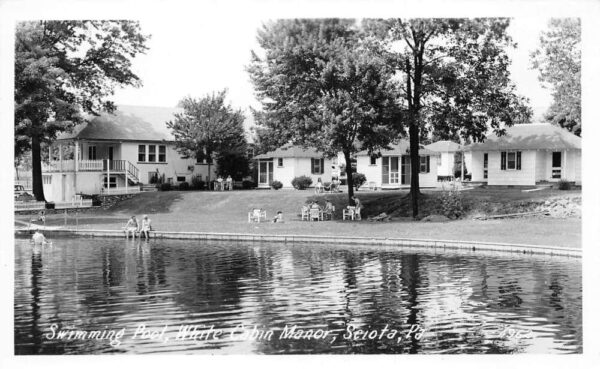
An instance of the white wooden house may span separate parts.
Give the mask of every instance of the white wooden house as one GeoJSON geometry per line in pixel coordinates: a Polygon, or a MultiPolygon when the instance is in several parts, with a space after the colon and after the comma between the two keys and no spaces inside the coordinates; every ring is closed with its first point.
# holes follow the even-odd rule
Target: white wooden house
{"type": "Polygon", "coordinates": [[[534,185],[541,182],[554,182],[563,179],[581,184],[581,138],[557,126],[545,123],[518,124],[505,130],[507,134],[499,137],[492,133],[487,136],[484,142],[471,144],[465,148],[467,154],[472,156],[472,181],[479,182],[485,182],[489,185],[534,185]]]}
{"type": "MultiPolygon", "coordinates": [[[[369,155],[366,151],[360,152],[356,155],[357,161],[357,172],[365,174],[368,186],[384,189],[391,189],[406,188],[410,187],[411,173],[410,166],[409,143],[407,140],[402,140],[397,144],[391,145],[391,150],[383,150],[376,155],[369,155]]],[[[421,187],[437,187],[437,163],[439,159],[439,153],[427,149],[422,146],[419,150],[420,164],[419,183],[421,187]]]]}
{"type": "MultiPolygon", "coordinates": [[[[198,163],[192,158],[185,159],[176,151],[173,137],[165,124],[181,109],[171,108],[131,106],[119,106],[114,114],[104,114],[78,126],[71,132],[60,135],[50,148],[50,161],[44,164],[42,169],[45,196],[48,201],[70,201],[75,194],[120,194],[140,191],[139,185],[153,182],[152,177],[164,177],[165,181],[173,184],[190,181],[193,176],[201,176],[204,180],[208,174],[207,163],[198,163]]],[[[212,165],[211,172],[216,167],[212,165]]]]}
{"type": "Polygon", "coordinates": [[[314,187],[320,177],[322,183],[331,182],[332,178],[333,162],[331,158],[327,158],[313,148],[303,148],[299,146],[290,145],[286,145],[273,151],[258,155],[254,157],[258,165],[258,182],[257,184],[259,188],[268,188],[274,180],[280,181],[284,188],[293,188],[292,181],[295,177],[302,176],[307,176],[311,178],[314,187]]]}

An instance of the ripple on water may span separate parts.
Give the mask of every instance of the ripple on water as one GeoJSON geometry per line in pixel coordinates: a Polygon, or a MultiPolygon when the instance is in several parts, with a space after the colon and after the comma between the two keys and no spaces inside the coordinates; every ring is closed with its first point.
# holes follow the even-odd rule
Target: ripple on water
{"type": "Polygon", "coordinates": [[[53,248],[34,248],[27,241],[17,240],[15,246],[15,353],[20,354],[165,353],[512,353],[528,352],[577,353],[582,352],[581,265],[579,260],[523,255],[429,251],[418,249],[403,250],[389,247],[282,245],[233,242],[152,241],[148,243],[109,239],[55,240],[53,248]],[[46,338],[53,323],[65,329],[127,331],[117,346],[100,340],[54,340],[46,338]],[[222,331],[221,337],[177,339],[185,327],[196,327],[197,331],[206,332],[211,326],[222,331]],[[328,338],[314,339],[282,337],[294,326],[303,332],[328,331],[328,338]],[[133,340],[133,334],[140,325],[163,333],[161,339],[133,340]],[[374,339],[351,334],[360,330],[378,333],[374,339]],[[418,326],[424,333],[418,338],[410,330],[418,326]],[[251,337],[257,331],[265,331],[265,336],[251,337]],[[393,329],[399,333],[394,338],[388,336],[393,329]]]}

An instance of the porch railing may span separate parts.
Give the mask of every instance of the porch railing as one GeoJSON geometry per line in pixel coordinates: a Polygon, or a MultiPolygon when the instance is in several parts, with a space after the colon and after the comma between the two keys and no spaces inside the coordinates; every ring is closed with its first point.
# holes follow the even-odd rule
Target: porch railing
{"type": "MultiPolygon", "coordinates": [[[[137,180],[139,177],[139,169],[130,162],[126,160],[79,160],[78,165],[78,171],[109,171],[117,173],[128,173],[137,180]]],[[[48,163],[43,163],[42,168],[43,172],[70,172],[75,171],[75,160],[64,160],[62,161],[51,161],[48,163]]]]}
{"type": "Polygon", "coordinates": [[[40,210],[45,209],[45,202],[43,201],[29,201],[27,202],[15,202],[14,207],[15,211],[24,210],[40,210]]]}
{"type": "Polygon", "coordinates": [[[79,163],[79,170],[82,171],[101,171],[103,168],[103,160],[80,160],[79,163]]]}

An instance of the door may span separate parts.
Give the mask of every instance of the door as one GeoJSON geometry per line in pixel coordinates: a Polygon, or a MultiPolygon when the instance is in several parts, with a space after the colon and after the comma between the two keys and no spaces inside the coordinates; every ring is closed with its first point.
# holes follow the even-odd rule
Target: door
{"type": "Polygon", "coordinates": [[[552,178],[555,179],[560,179],[562,175],[562,153],[560,152],[553,152],[552,155],[552,178]]]}
{"type": "Polygon", "coordinates": [[[272,181],[273,175],[273,162],[274,161],[271,160],[267,161],[259,161],[259,167],[258,184],[261,185],[270,185],[272,181]]]}
{"type": "Polygon", "coordinates": [[[405,185],[409,185],[411,181],[411,176],[410,157],[407,155],[403,155],[401,158],[401,184],[405,185]]]}

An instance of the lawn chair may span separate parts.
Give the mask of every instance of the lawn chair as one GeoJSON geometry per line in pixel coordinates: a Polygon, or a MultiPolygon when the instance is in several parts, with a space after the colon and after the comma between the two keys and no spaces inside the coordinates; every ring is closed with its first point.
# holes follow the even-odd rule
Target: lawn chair
{"type": "Polygon", "coordinates": [[[305,220],[309,221],[310,219],[309,208],[307,206],[303,206],[301,210],[301,220],[305,220]]]}
{"type": "Polygon", "coordinates": [[[376,182],[374,182],[372,181],[368,183],[369,190],[373,191],[377,189],[376,182]]]}
{"type": "Polygon", "coordinates": [[[260,222],[263,218],[266,222],[266,210],[258,209],[254,209],[248,213],[248,222],[260,222]]]}
{"type": "Polygon", "coordinates": [[[315,208],[311,208],[309,212],[310,214],[310,221],[317,220],[315,221],[323,220],[323,214],[321,210],[322,209],[315,208]]]}
{"type": "Polygon", "coordinates": [[[345,209],[343,209],[343,220],[349,219],[354,220],[355,218],[355,212],[356,208],[351,206],[349,206],[345,209]]]}

